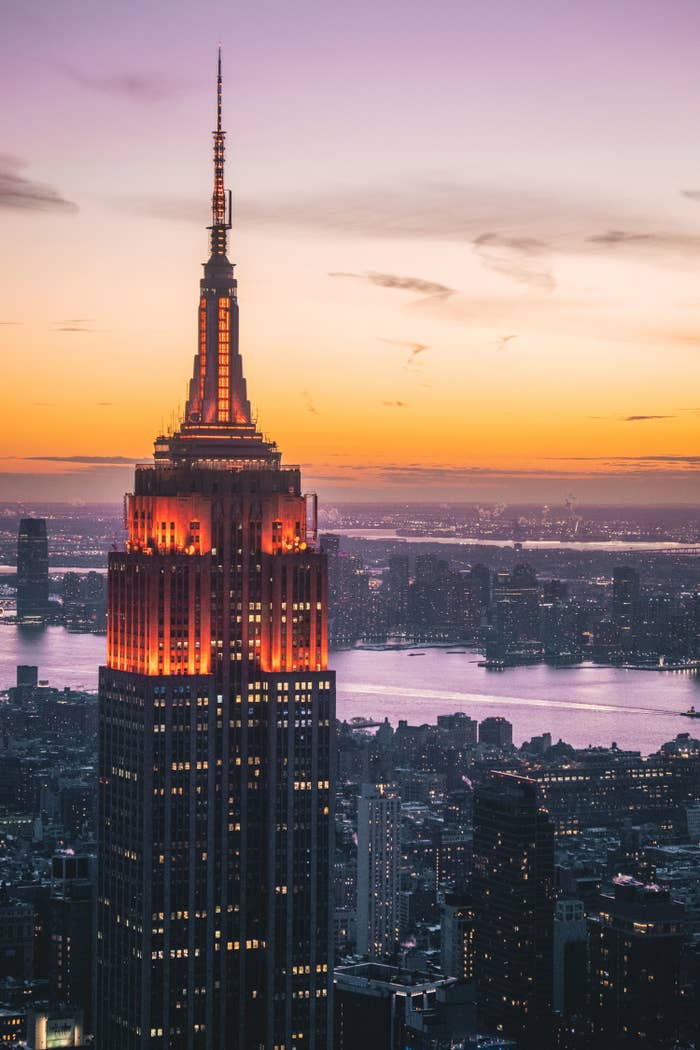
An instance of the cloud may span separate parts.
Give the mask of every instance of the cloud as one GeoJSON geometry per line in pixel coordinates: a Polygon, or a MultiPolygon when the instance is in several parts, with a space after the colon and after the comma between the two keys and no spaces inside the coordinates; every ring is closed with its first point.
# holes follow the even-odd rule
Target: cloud
{"type": "Polygon", "coordinates": [[[553,291],[556,286],[555,278],[543,263],[542,257],[550,250],[546,244],[532,237],[507,237],[494,233],[483,233],[473,240],[473,247],[483,266],[487,269],[509,278],[516,282],[547,291],[553,291]]]}
{"type": "Polygon", "coordinates": [[[633,422],[672,419],[677,417],[674,415],[631,415],[626,417],[622,417],[622,422],[633,422]]]}
{"type": "Polygon", "coordinates": [[[74,213],[78,210],[76,204],[63,197],[60,192],[49,185],[34,181],[21,174],[22,169],[26,166],[25,162],[16,157],[0,154],[0,208],[24,211],[52,211],[74,213]]]}
{"type": "Polygon", "coordinates": [[[78,318],[76,319],[65,319],[61,321],[55,322],[56,326],[54,330],[59,332],[78,333],[91,333],[97,331],[95,328],[86,328],[85,325],[93,321],[93,318],[78,318]]]}
{"type": "Polygon", "coordinates": [[[79,85],[100,93],[125,98],[138,102],[159,102],[173,98],[182,91],[182,85],[170,79],[151,73],[89,73],[67,66],[64,71],[69,78],[79,85]]]}
{"type": "Polygon", "coordinates": [[[399,400],[395,400],[393,401],[389,400],[385,400],[380,403],[385,407],[396,408],[400,408],[407,407],[407,403],[399,400]]]}
{"type": "Polygon", "coordinates": [[[96,403],[98,407],[112,407],[116,404],[113,402],[105,401],[101,401],[96,403]]]}
{"type": "Polygon", "coordinates": [[[405,348],[410,351],[404,363],[403,367],[407,369],[414,368],[418,363],[417,358],[429,349],[429,345],[415,342],[398,340],[380,337],[380,341],[393,345],[405,348]]]}
{"type": "Polygon", "coordinates": [[[636,414],[623,417],[592,415],[586,417],[591,420],[601,421],[606,420],[614,420],[621,422],[629,423],[647,421],[673,419],[678,417],[673,414],[636,414]]]}
{"type": "Polygon", "coordinates": [[[584,214],[592,221],[604,222],[609,213],[606,209],[593,208],[586,202],[553,199],[550,194],[512,187],[501,189],[490,185],[468,184],[425,178],[409,183],[403,177],[385,186],[356,186],[295,197],[240,200],[239,209],[242,220],[258,225],[309,227],[355,236],[380,237],[394,239],[425,239],[469,243],[485,229],[495,229],[499,224],[516,231],[524,230],[523,236],[531,236],[529,228],[546,225],[549,230],[584,214]]]}
{"type": "Polygon", "coordinates": [[[315,405],[314,401],[310,393],[306,388],[302,392],[302,396],[305,402],[306,408],[309,413],[317,416],[321,414],[315,405]]]}
{"type": "Polygon", "coordinates": [[[511,334],[500,337],[497,345],[499,350],[505,349],[508,343],[517,338],[517,334],[511,334]]]}
{"type": "Polygon", "coordinates": [[[643,254],[670,254],[678,256],[695,256],[700,254],[700,234],[687,233],[683,231],[641,231],[614,229],[609,229],[603,232],[590,236],[586,239],[586,244],[608,249],[621,248],[632,248],[643,254]]]}
{"type": "Polygon", "coordinates": [[[65,456],[47,455],[33,455],[35,456],[23,457],[26,461],[36,461],[62,463],[70,463],[92,465],[132,465],[142,461],[134,457],[127,457],[118,455],[112,456],[69,455],[65,456]]]}
{"type": "Polygon", "coordinates": [[[455,290],[437,282],[427,280],[420,278],[373,272],[364,273],[334,272],[329,273],[329,277],[339,277],[365,280],[380,287],[410,291],[418,293],[426,299],[445,299],[455,294],[455,290]]]}
{"type": "MultiPolygon", "coordinates": [[[[621,212],[618,202],[604,202],[564,193],[557,195],[516,186],[502,187],[417,178],[413,183],[350,187],[319,191],[306,195],[237,199],[236,223],[258,227],[301,229],[375,239],[431,240],[471,245],[484,267],[534,289],[551,292],[557,283],[547,260],[553,256],[590,254],[603,250],[622,250],[647,256],[654,252],[660,262],[700,252],[700,236],[683,228],[659,230],[653,216],[621,212]]],[[[119,209],[170,221],[183,220],[204,224],[207,215],[202,199],[153,197],[121,198],[110,202],[119,209]]],[[[683,191],[683,196],[700,201],[700,190],[683,191]]],[[[370,279],[366,274],[347,274],[354,277],[370,279]]]]}
{"type": "Polygon", "coordinates": [[[0,321],[0,326],[20,326],[23,322],[9,321],[0,321]]]}
{"type": "Polygon", "coordinates": [[[601,456],[581,456],[545,457],[553,461],[564,460],[570,462],[597,462],[621,464],[643,467],[650,465],[659,464],[665,466],[693,467],[700,466],[700,455],[690,454],[654,454],[643,456],[621,456],[617,455],[601,456]]]}

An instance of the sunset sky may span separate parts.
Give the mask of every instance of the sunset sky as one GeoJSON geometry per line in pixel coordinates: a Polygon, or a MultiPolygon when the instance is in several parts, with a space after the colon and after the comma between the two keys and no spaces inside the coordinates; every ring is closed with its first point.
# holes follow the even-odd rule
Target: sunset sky
{"type": "Polygon", "coordinates": [[[117,499],[130,484],[131,462],[150,457],[154,435],[178,414],[193,360],[199,268],[206,256],[217,43],[223,46],[227,180],[235,195],[231,257],[237,265],[244,365],[259,423],[324,499],[563,500],[570,491],[587,502],[700,501],[700,6],[696,0],[475,0],[233,3],[41,1],[3,4],[0,68],[3,114],[0,165],[0,342],[3,358],[0,499],[117,499]]]}

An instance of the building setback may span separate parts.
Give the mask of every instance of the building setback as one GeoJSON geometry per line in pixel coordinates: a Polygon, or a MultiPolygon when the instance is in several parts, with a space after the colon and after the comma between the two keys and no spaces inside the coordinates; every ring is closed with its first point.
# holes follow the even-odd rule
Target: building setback
{"type": "Polygon", "coordinates": [[[101,1050],[148,1048],[200,1050],[326,1050],[331,1029],[332,931],[329,910],[333,808],[331,760],[335,714],[334,676],[327,669],[327,578],[325,557],[315,547],[314,501],[301,495],[300,469],[282,465],[280,452],[253,424],[239,350],[236,279],[226,253],[231,201],[223,186],[224,136],[221,120],[221,61],[219,57],[210,257],[200,284],[197,351],[183,420],[175,433],[156,439],[154,463],[136,468],[134,492],[126,500],[127,550],[110,554],[108,581],[108,658],[100,673],[97,1042],[101,1050]]]}

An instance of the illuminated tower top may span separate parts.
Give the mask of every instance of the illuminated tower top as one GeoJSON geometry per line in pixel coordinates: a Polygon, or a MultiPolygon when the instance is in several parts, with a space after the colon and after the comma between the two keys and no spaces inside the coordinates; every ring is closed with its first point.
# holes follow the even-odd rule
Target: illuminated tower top
{"type": "Polygon", "coordinates": [[[274,444],[265,440],[253,421],[239,349],[239,328],[237,288],[233,265],[227,257],[227,233],[231,228],[231,192],[224,188],[225,133],[222,124],[222,61],[219,47],[217,71],[217,119],[214,133],[214,181],[212,199],[212,223],[209,228],[211,253],[201,280],[198,314],[198,345],[183,418],[176,433],[158,437],[155,446],[155,462],[163,466],[189,462],[202,467],[233,469],[279,466],[280,456],[274,444]]]}

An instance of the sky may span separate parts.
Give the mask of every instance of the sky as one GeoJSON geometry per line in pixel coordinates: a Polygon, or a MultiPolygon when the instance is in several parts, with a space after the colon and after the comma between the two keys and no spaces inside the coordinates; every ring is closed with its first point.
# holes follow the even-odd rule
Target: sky
{"type": "Polygon", "coordinates": [[[0,43],[0,89],[4,101],[0,143],[0,350],[3,366],[0,430],[0,500],[117,500],[131,485],[132,463],[151,457],[153,437],[178,418],[195,350],[198,282],[206,255],[217,44],[223,48],[227,178],[235,202],[231,250],[238,277],[243,364],[258,422],[324,500],[424,500],[550,502],[673,503],[700,502],[700,135],[698,131],[700,8],[696,0],[437,0],[220,3],[177,0],[96,4],[81,0],[7,0],[0,43]]]}

